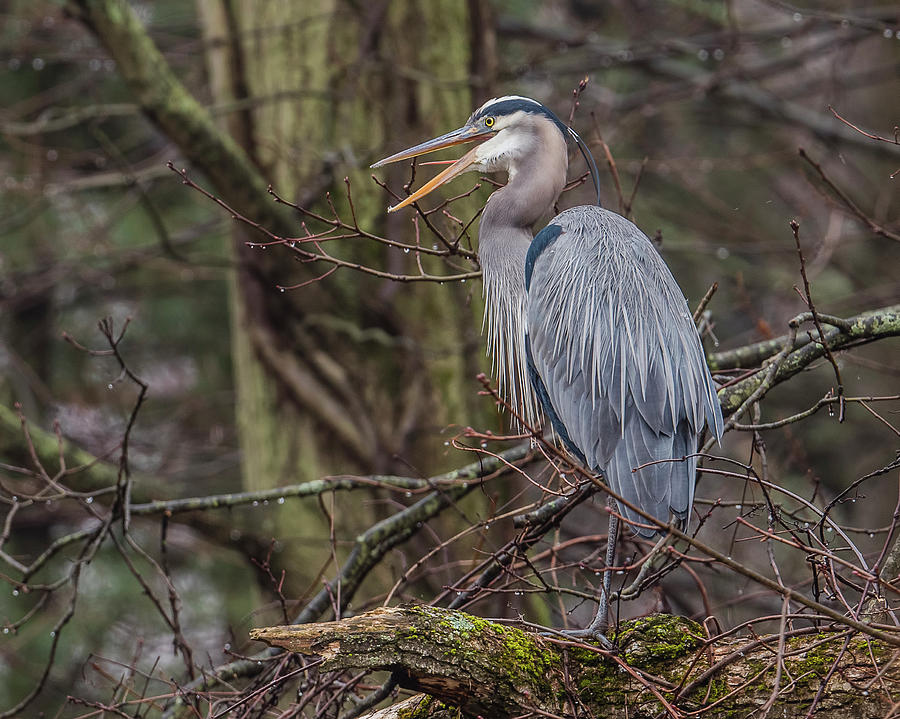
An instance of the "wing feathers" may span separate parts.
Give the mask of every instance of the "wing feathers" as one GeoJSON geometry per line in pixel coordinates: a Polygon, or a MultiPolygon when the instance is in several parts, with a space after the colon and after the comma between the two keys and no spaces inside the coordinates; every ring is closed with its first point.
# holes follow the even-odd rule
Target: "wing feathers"
{"type": "MultiPolygon", "coordinates": [[[[681,459],[696,451],[697,438],[706,422],[718,438],[724,423],[698,335],[681,290],[651,243],[633,224],[614,213],[588,206],[569,209],[551,222],[563,228],[551,253],[542,253],[534,260],[526,304],[528,333],[534,370],[544,383],[546,400],[591,468],[604,472],[613,490],[665,522],[671,513],[684,520],[692,504],[696,458],[681,459]]],[[[623,508],[626,518],[641,521],[629,510],[623,508]]]]}

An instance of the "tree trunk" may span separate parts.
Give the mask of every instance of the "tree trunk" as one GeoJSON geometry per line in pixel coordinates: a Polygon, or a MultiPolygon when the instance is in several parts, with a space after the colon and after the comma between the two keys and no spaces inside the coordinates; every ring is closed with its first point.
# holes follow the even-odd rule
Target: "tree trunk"
{"type": "Polygon", "coordinates": [[[885,644],[840,630],[819,631],[811,627],[788,632],[782,643],[777,635],[755,639],[731,638],[708,643],[701,626],[684,618],[660,615],[625,622],[615,638],[615,653],[573,641],[546,638],[459,612],[422,606],[379,609],[341,622],[264,628],[252,631],[251,637],[293,652],[324,657],[323,671],[342,669],[388,669],[404,688],[427,693],[429,698],[415,697],[376,714],[380,716],[444,716],[449,705],[469,716],[599,716],[611,718],[678,717],[702,710],[704,717],[741,717],[746,716],[803,717],[815,703],[815,717],[849,719],[885,716],[892,706],[891,692],[900,678],[900,667],[885,644]]]}
{"type": "MultiPolygon", "coordinates": [[[[460,400],[473,385],[465,351],[477,334],[469,302],[448,302],[431,287],[398,287],[347,272],[298,292],[278,293],[276,283],[293,284],[307,276],[281,247],[265,252],[246,248],[241,230],[234,248],[241,267],[235,285],[233,343],[240,429],[248,490],[348,471],[388,472],[412,463],[426,473],[435,470],[433,430],[449,422],[472,421],[471,403],[460,400]]],[[[344,176],[356,187],[354,208],[362,226],[384,225],[387,200],[372,184],[364,167],[390,145],[433,134],[460,120],[460,109],[471,105],[466,84],[466,11],[457,2],[353,4],[330,0],[288,4],[279,2],[235,3],[205,0],[200,4],[210,48],[210,64],[216,103],[253,100],[228,123],[232,135],[282,196],[309,202],[329,190],[339,210],[344,206],[344,176]],[[402,77],[403,67],[418,67],[457,83],[402,77]],[[399,71],[385,74],[380,65],[391,62],[399,71]],[[404,41],[414,31],[421,42],[404,41]]],[[[354,259],[383,264],[383,247],[349,249],[354,259]]],[[[403,218],[393,218],[397,236],[410,235],[411,228],[403,218]]],[[[300,217],[295,218],[293,232],[301,235],[300,217]]]]}
{"type": "MultiPolygon", "coordinates": [[[[235,230],[234,254],[239,268],[232,283],[232,345],[237,396],[237,418],[246,490],[255,490],[347,472],[408,472],[410,464],[427,474],[441,467],[435,447],[439,428],[450,422],[470,422],[477,413],[473,407],[475,371],[465,352],[478,339],[470,303],[456,286],[457,302],[440,301],[433,287],[398,287],[347,272],[297,292],[277,293],[275,284],[293,285],[307,277],[306,268],[291,262],[285,247],[264,252],[246,247],[247,230],[235,230]]],[[[466,87],[411,80],[382,72],[381,63],[428,68],[435,77],[465,78],[467,13],[454,2],[353,4],[336,1],[237,3],[206,0],[200,3],[209,42],[211,75],[217,103],[253,99],[250,109],[233,113],[228,129],[281,195],[305,203],[330,191],[338,210],[347,209],[344,176],[355,186],[354,210],[362,226],[377,227],[393,221],[396,237],[411,233],[402,218],[385,219],[385,199],[363,170],[403,128],[412,127],[411,138],[440,132],[471,104],[466,87]],[[422,41],[408,44],[404,38],[413,28],[422,41]]],[[[313,506],[283,512],[273,532],[279,536],[328,536],[327,519],[313,506]]],[[[360,531],[377,519],[357,506],[341,513],[358,521],[340,526],[346,532],[360,531]]],[[[380,246],[349,249],[354,260],[380,266],[386,259],[380,246]]],[[[302,547],[305,561],[290,564],[317,570],[328,549],[311,563],[308,544],[302,547]]],[[[301,234],[299,216],[292,233],[301,234]]],[[[397,185],[405,167],[394,172],[397,185]]],[[[312,576],[293,577],[300,584],[312,576]]]]}
{"type": "MultiPolygon", "coordinates": [[[[467,6],[454,0],[359,3],[321,0],[300,3],[200,0],[213,99],[225,120],[221,128],[177,79],[123,0],[71,0],[70,4],[108,49],[136,101],[231,207],[283,237],[302,236],[300,217],[274,204],[265,189],[270,182],[282,196],[308,205],[329,190],[338,212],[347,208],[344,177],[355,187],[354,208],[361,225],[411,239],[414,231],[408,217],[384,217],[388,198],[369,179],[368,164],[398,146],[444,131],[469,111],[472,91],[466,80],[470,52],[467,6]]],[[[276,289],[313,278],[328,269],[298,264],[288,247],[249,248],[246,239],[263,239],[242,228],[234,233],[230,328],[245,488],[255,490],[342,473],[414,472],[426,476],[445,467],[440,430],[450,424],[495,422],[493,406],[479,398],[474,376],[484,368],[483,346],[478,332],[481,304],[479,284],[403,285],[344,271],[292,293],[276,289]]],[[[292,562],[286,592],[300,594],[331,554],[327,541],[311,546],[308,537],[329,537],[327,521],[317,509],[293,509],[270,528],[288,550],[302,548],[304,561],[292,562]]],[[[373,243],[355,243],[341,249],[342,256],[398,272],[415,271],[414,258],[373,243]]],[[[371,511],[355,505],[328,509],[348,519],[338,530],[347,537],[372,524],[371,511]]],[[[394,188],[401,186],[409,169],[396,167],[388,178],[394,188]]],[[[454,210],[474,212],[478,199],[454,210]]]]}

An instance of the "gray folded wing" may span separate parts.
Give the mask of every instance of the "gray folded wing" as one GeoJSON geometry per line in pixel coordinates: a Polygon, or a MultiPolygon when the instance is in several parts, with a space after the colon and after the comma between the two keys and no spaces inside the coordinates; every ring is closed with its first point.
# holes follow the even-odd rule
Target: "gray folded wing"
{"type": "MultiPolygon", "coordinates": [[[[597,207],[577,207],[560,214],[551,222],[564,230],[531,259],[527,305],[527,329],[532,363],[544,386],[545,399],[590,468],[603,472],[612,489],[628,501],[666,523],[670,512],[684,520],[692,506],[696,458],[683,459],[696,450],[697,438],[706,422],[718,438],[724,423],[697,332],[683,294],[651,242],[634,224],[616,214],[597,207]]],[[[620,507],[628,521],[647,523],[626,507],[620,507]]],[[[647,528],[638,532],[648,537],[655,532],[647,528]]]]}

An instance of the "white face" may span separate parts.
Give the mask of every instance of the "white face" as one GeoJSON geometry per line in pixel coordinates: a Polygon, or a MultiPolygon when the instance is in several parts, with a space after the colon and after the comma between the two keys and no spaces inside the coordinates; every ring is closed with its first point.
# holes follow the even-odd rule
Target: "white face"
{"type": "Polygon", "coordinates": [[[531,151],[535,136],[532,125],[535,118],[524,112],[518,111],[509,115],[497,117],[487,116],[480,121],[493,120],[492,128],[497,130],[497,134],[477,147],[475,151],[476,160],[470,169],[488,172],[505,170],[509,172],[511,180],[515,171],[516,161],[531,151]]]}

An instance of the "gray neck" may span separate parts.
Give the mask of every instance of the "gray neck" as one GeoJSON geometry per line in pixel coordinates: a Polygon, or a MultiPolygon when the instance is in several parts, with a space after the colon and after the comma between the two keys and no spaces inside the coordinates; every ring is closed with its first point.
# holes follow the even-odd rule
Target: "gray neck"
{"type": "Polygon", "coordinates": [[[483,271],[485,310],[483,331],[487,334],[488,351],[493,361],[493,375],[498,381],[501,393],[528,425],[535,426],[540,422],[541,408],[528,376],[525,348],[526,322],[526,295],[524,283],[524,270],[527,253],[533,237],[530,227],[552,208],[565,182],[567,163],[565,141],[557,129],[553,127],[551,136],[540,138],[536,145],[542,151],[529,153],[521,160],[509,165],[509,183],[489,197],[481,219],[479,234],[479,254],[483,271]]]}

